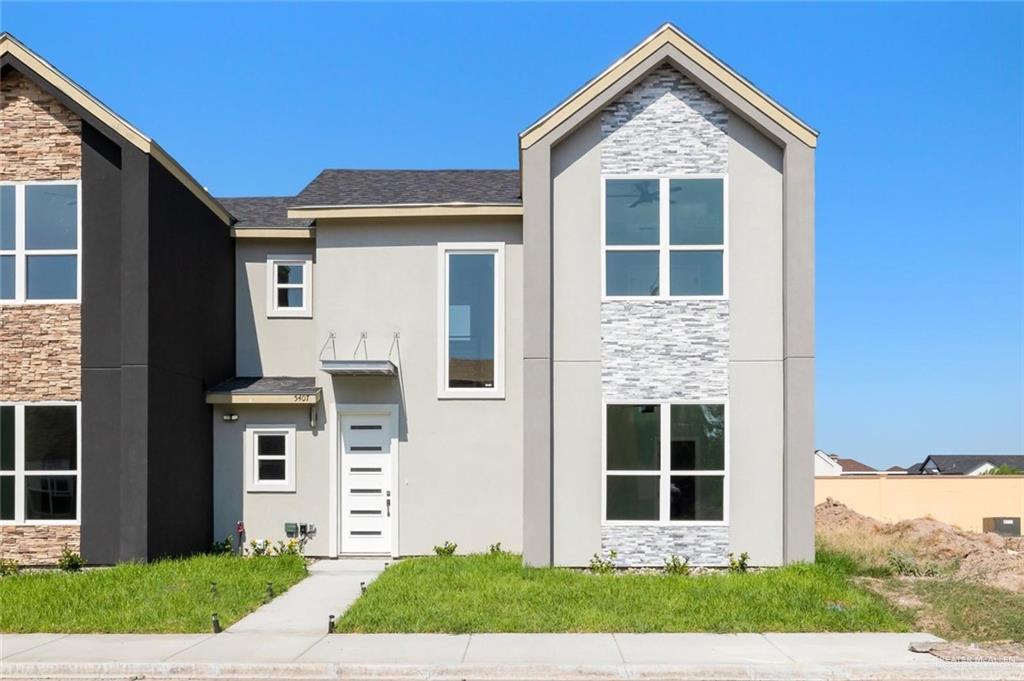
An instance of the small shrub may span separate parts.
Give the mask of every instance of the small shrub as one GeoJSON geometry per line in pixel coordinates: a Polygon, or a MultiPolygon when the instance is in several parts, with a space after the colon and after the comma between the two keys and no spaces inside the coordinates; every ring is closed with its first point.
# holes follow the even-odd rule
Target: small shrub
{"type": "Polygon", "coordinates": [[[18,575],[20,568],[18,561],[14,559],[4,559],[0,558],[0,577],[18,575]]]}
{"type": "Polygon", "coordinates": [[[233,536],[229,534],[221,541],[215,541],[212,543],[210,552],[215,555],[224,555],[233,553],[234,548],[233,545],[233,536]]]}
{"type": "Polygon", "coordinates": [[[933,577],[938,576],[941,572],[940,566],[936,563],[932,561],[922,563],[910,553],[893,551],[889,554],[888,563],[890,568],[893,573],[900,576],[919,577],[933,577]]]}
{"type": "Polygon", "coordinates": [[[450,541],[445,541],[443,545],[432,547],[437,556],[446,557],[453,555],[457,549],[457,544],[450,541]]]}
{"type": "Polygon", "coordinates": [[[58,560],[57,564],[60,569],[67,572],[73,572],[80,571],[84,565],[84,560],[80,553],[74,551],[66,544],[64,544],[60,558],[58,560]]]}
{"type": "Polygon", "coordinates": [[[258,540],[252,539],[249,543],[247,554],[251,557],[261,557],[271,555],[272,547],[271,542],[266,539],[258,540]]]}
{"type": "Polygon", "coordinates": [[[501,541],[493,544],[489,545],[488,552],[491,555],[500,555],[504,553],[501,546],[501,541]]]}
{"type": "Polygon", "coordinates": [[[688,557],[680,559],[677,555],[672,555],[669,559],[665,561],[665,570],[666,574],[684,576],[689,575],[691,570],[688,557]]]}
{"type": "Polygon", "coordinates": [[[292,555],[301,555],[303,550],[303,545],[298,539],[290,539],[286,542],[280,539],[274,547],[274,554],[279,556],[292,555]]]}
{"type": "Polygon", "coordinates": [[[616,567],[614,562],[618,552],[614,549],[610,551],[607,559],[602,557],[596,553],[592,557],[589,564],[590,571],[595,574],[610,574],[614,572],[616,567]]]}
{"type": "Polygon", "coordinates": [[[728,554],[729,562],[729,572],[734,573],[743,573],[747,572],[749,565],[749,554],[746,552],[742,552],[737,559],[732,552],[728,554]]]}

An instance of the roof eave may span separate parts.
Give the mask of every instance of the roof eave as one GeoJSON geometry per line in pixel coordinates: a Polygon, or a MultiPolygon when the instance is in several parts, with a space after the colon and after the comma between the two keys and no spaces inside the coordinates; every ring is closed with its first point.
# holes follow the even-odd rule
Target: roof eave
{"type": "Polygon", "coordinates": [[[524,210],[521,203],[476,203],[456,202],[450,203],[397,204],[360,205],[340,205],[300,206],[289,208],[287,215],[289,219],[368,219],[414,217],[500,217],[521,216],[524,210]]]}
{"type": "Polygon", "coordinates": [[[631,50],[519,134],[520,150],[527,149],[551,132],[606,89],[665,45],[671,45],[692,59],[726,87],[732,90],[810,148],[816,147],[819,132],[759,89],[672,24],[666,23],[631,50]]]}

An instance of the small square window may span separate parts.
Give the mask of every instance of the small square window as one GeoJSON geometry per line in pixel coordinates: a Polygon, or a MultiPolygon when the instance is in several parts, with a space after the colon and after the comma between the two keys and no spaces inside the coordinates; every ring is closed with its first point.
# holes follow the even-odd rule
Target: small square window
{"type": "Polygon", "coordinates": [[[268,256],[268,271],[267,284],[268,288],[267,303],[267,313],[269,317],[311,317],[310,294],[311,256],[268,256]]]}
{"type": "Polygon", "coordinates": [[[248,491],[291,492],[295,491],[294,464],[294,455],[295,429],[291,426],[259,426],[247,429],[247,437],[251,437],[252,459],[252,482],[248,491]]]}

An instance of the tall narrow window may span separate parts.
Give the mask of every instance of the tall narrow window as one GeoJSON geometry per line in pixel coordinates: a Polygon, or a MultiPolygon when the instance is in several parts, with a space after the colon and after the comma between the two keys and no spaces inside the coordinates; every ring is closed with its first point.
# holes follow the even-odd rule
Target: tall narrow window
{"type": "Polygon", "coordinates": [[[312,257],[300,255],[275,255],[268,257],[268,292],[267,309],[269,317],[311,317],[311,295],[312,257]]]}
{"type": "Polygon", "coordinates": [[[726,511],[725,488],[726,452],[725,407],[720,404],[662,404],[607,405],[605,419],[605,520],[611,522],[710,523],[724,522],[726,511]]]}
{"type": "Polygon", "coordinates": [[[57,182],[0,183],[0,301],[19,302],[67,301],[78,300],[80,208],[78,183],[57,182]]]}
{"type": "Polygon", "coordinates": [[[441,244],[439,248],[439,299],[441,303],[439,319],[442,332],[439,342],[439,397],[502,397],[504,388],[503,345],[504,326],[503,313],[503,244],[441,244]]]}
{"type": "Polygon", "coordinates": [[[78,522],[79,443],[78,436],[79,425],[78,404],[7,404],[0,406],[0,521],[32,524],[78,522]]]}
{"type": "Polygon", "coordinates": [[[725,267],[726,210],[725,177],[696,177],[676,178],[609,178],[604,182],[604,296],[609,297],[719,297],[726,294],[725,267]]]}

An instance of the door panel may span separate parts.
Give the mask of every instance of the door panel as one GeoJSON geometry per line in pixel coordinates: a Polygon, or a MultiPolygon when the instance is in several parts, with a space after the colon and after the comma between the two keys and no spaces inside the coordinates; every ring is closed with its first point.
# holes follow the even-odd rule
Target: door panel
{"type": "Polygon", "coordinates": [[[391,515],[396,512],[392,488],[391,416],[387,414],[350,414],[342,413],[340,417],[341,429],[341,553],[391,554],[391,515]]]}

